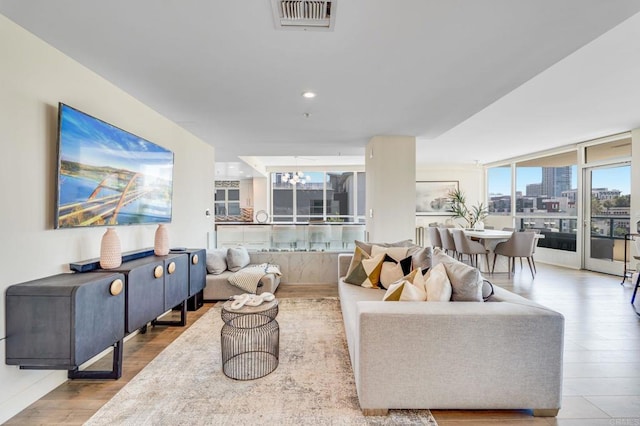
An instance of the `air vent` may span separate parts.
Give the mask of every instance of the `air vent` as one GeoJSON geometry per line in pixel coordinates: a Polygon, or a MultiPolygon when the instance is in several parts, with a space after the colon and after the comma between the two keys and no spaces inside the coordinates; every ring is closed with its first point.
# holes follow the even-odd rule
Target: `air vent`
{"type": "Polygon", "coordinates": [[[335,14],[335,8],[337,0],[320,1],[308,0],[272,0],[272,6],[276,28],[281,29],[306,30],[322,30],[329,31],[333,30],[335,14]]]}

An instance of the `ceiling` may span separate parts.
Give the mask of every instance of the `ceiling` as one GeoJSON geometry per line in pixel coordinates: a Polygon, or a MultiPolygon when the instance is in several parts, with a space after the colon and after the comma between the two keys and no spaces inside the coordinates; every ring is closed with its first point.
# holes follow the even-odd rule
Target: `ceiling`
{"type": "Polygon", "coordinates": [[[375,135],[416,135],[418,163],[489,162],[640,127],[640,83],[640,0],[553,0],[339,0],[334,3],[335,27],[333,31],[276,31],[269,0],[218,1],[206,0],[156,1],[0,0],[1,13],[215,147],[217,161],[243,164],[237,156],[249,157],[263,169],[275,160],[293,165],[295,156],[314,158],[313,162],[332,164],[335,156],[363,158],[365,144],[375,135]],[[317,93],[316,99],[304,99],[300,94],[307,89],[317,93]]]}

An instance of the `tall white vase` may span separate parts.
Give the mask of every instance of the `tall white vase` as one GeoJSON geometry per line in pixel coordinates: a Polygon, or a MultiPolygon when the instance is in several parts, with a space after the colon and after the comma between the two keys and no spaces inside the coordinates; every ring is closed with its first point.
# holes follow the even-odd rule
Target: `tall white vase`
{"type": "Polygon", "coordinates": [[[164,256],[168,254],[170,249],[169,248],[169,241],[168,230],[165,224],[159,224],[155,232],[154,249],[154,254],[158,256],[164,256]]]}
{"type": "Polygon", "coordinates": [[[119,237],[114,228],[109,227],[103,236],[101,241],[100,260],[100,267],[104,269],[112,269],[120,266],[122,262],[121,244],[119,237]]]}

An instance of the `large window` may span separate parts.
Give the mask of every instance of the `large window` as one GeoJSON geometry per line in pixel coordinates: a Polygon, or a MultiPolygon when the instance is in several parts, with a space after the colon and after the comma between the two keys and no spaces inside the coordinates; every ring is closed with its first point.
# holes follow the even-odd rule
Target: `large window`
{"type": "Polygon", "coordinates": [[[365,174],[361,172],[277,172],[271,174],[272,216],[274,222],[285,222],[306,223],[310,221],[357,222],[364,222],[364,214],[365,174]]]}
{"type": "Polygon", "coordinates": [[[517,223],[521,230],[532,229],[540,232],[546,236],[538,242],[538,246],[568,251],[576,251],[577,219],[577,152],[573,150],[569,152],[537,158],[516,163],[516,209],[517,223]]]}
{"type": "Polygon", "coordinates": [[[502,166],[487,169],[488,206],[489,213],[499,215],[507,215],[511,213],[511,166],[502,166]]]}

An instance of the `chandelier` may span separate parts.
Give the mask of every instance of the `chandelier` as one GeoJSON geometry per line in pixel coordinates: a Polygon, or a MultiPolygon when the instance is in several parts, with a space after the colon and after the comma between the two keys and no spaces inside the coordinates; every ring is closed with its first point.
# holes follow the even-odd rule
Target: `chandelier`
{"type": "Polygon", "coordinates": [[[289,182],[290,184],[295,186],[295,185],[299,184],[303,185],[306,183],[305,176],[302,171],[297,171],[299,172],[289,173],[287,172],[282,174],[281,179],[282,182],[289,182]]]}

